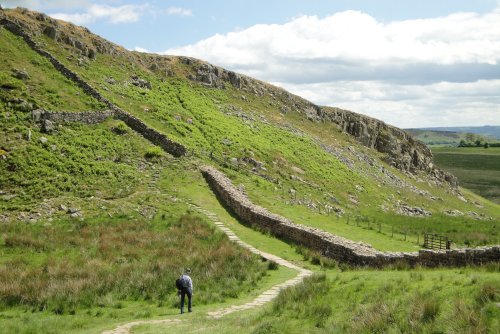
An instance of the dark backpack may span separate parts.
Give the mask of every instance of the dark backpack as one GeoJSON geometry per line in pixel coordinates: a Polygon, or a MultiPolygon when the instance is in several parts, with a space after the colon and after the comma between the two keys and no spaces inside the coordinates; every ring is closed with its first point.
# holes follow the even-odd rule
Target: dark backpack
{"type": "Polygon", "coordinates": [[[176,287],[178,290],[182,290],[184,289],[182,280],[183,279],[179,278],[177,279],[176,279],[175,283],[176,287]]]}
{"type": "Polygon", "coordinates": [[[181,277],[178,278],[175,283],[176,283],[176,287],[178,290],[185,291],[189,288],[189,284],[187,279],[183,279],[182,275],[181,277]]]}

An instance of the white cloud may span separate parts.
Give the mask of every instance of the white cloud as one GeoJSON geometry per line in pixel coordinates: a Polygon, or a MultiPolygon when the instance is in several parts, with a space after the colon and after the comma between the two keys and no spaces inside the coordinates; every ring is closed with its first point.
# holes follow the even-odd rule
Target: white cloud
{"type": "Polygon", "coordinates": [[[191,10],[189,9],[182,8],[178,7],[170,7],[168,8],[167,8],[166,12],[168,15],[185,16],[192,16],[193,14],[191,10]]]}
{"type": "Polygon", "coordinates": [[[321,18],[314,16],[303,16],[297,17],[284,24],[255,25],[244,30],[231,32],[223,35],[218,34],[193,44],[168,50],[162,53],[192,56],[206,60],[216,64],[266,81],[277,82],[284,87],[319,104],[340,106],[377,117],[399,126],[500,123],[500,85],[498,81],[500,77],[500,8],[486,14],[458,13],[436,18],[387,22],[381,22],[367,14],[356,11],[347,11],[321,18]]]}
{"type": "Polygon", "coordinates": [[[114,24],[123,23],[128,23],[137,22],[150,6],[148,4],[140,5],[124,5],[115,7],[108,5],[102,5],[92,4],[82,13],[55,13],[49,15],[55,18],[71,22],[79,25],[86,24],[100,20],[104,20],[114,24]]]}
{"type": "Polygon", "coordinates": [[[151,53],[151,51],[147,49],[137,46],[132,50],[135,51],[143,53],[151,53]]]}
{"type": "Polygon", "coordinates": [[[323,83],[302,84],[274,83],[298,95],[322,105],[328,105],[361,112],[403,128],[436,126],[443,125],[451,126],[456,125],[483,125],[487,124],[500,125],[500,79],[497,80],[483,80],[467,83],[458,83],[442,82],[426,85],[396,85],[391,83],[376,81],[346,81],[323,83]]]}

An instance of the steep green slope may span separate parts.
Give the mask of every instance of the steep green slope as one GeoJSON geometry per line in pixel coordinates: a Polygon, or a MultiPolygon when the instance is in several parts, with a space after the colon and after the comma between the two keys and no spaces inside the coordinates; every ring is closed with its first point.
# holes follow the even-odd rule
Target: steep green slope
{"type": "MultiPolygon", "coordinates": [[[[403,172],[381,161],[383,155],[358,143],[353,137],[341,131],[336,124],[325,120],[318,121],[310,113],[314,109],[311,104],[280,89],[255,80],[227,72],[196,60],[180,57],[165,57],[130,52],[100,39],[84,29],[40,18],[35,14],[23,15],[21,11],[8,11],[9,15],[18,19],[35,32],[34,38],[68,67],[78,73],[109,100],[175,140],[187,146],[191,155],[204,162],[215,164],[231,176],[236,184],[242,184],[253,201],[302,224],[318,227],[353,239],[367,241],[382,249],[401,249],[396,245],[391,245],[392,235],[406,235],[413,243],[417,242],[417,233],[433,231],[449,235],[458,244],[472,243],[467,236],[472,230],[481,234],[480,243],[498,243],[496,230],[500,214],[499,207],[467,193],[460,194],[458,190],[422,172],[403,172]],[[47,24],[54,25],[57,32],[56,37],[40,33],[47,24]],[[466,215],[454,218],[450,213],[459,208],[466,215]],[[420,216],[426,212],[432,213],[430,217],[420,216]],[[407,216],[417,211],[418,217],[407,216]],[[97,52],[88,51],[97,46],[97,52]]],[[[403,249],[415,249],[409,242],[403,249]]]]}

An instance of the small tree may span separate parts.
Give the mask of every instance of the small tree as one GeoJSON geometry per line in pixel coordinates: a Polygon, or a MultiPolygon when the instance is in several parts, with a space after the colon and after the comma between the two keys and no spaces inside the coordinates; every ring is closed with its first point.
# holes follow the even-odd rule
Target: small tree
{"type": "Polygon", "coordinates": [[[484,144],[484,148],[486,149],[490,147],[488,146],[490,146],[488,142],[486,142],[484,144]]]}
{"type": "Polygon", "coordinates": [[[466,147],[467,145],[465,141],[466,140],[461,139],[463,140],[460,140],[460,142],[458,146],[459,147],[466,147]]]}

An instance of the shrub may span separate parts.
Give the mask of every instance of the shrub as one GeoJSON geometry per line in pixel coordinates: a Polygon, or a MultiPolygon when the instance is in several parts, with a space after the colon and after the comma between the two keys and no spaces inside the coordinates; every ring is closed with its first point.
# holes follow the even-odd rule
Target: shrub
{"type": "Polygon", "coordinates": [[[158,159],[164,156],[164,152],[160,147],[156,146],[152,147],[151,147],[146,150],[145,157],[152,160],[154,159],[158,159]]]}
{"type": "Polygon", "coordinates": [[[112,128],[112,131],[119,135],[122,135],[128,133],[129,129],[127,125],[123,122],[121,121],[112,128]]]}
{"type": "Polygon", "coordinates": [[[278,270],[279,266],[275,261],[269,261],[268,264],[268,270],[278,270]]]}

